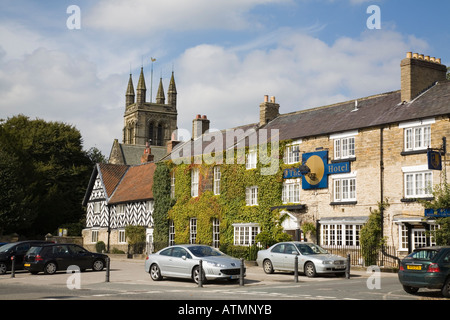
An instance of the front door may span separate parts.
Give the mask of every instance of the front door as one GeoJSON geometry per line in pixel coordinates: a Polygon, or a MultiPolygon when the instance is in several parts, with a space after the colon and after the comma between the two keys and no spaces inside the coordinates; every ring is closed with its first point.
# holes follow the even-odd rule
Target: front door
{"type": "Polygon", "coordinates": [[[412,243],[413,245],[412,250],[416,249],[417,248],[423,247],[427,245],[427,238],[425,229],[413,229],[412,236],[412,243]]]}

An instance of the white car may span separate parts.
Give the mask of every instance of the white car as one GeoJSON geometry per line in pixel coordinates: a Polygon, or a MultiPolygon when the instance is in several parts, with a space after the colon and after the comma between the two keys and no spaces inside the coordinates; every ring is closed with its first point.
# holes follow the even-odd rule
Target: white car
{"type": "Polygon", "coordinates": [[[278,243],[265,250],[258,251],[256,263],[260,266],[262,266],[265,273],[269,274],[274,272],[274,270],[291,271],[295,271],[295,256],[298,255],[298,271],[303,273],[309,277],[314,277],[318,274],[332,273],[338,275],[344,275],[346,270],[346,259],[340,256],[331,254],[316,244],[304,242],[292,242],[284,242],[278,243]]]}
{"type": "MultiPolygon", "coordinates": [[[[193,244],[189,245],[176,245],[168,247],[148,256],[145,262],[145,271],[149,273],[153,281],[161,280],[164,277],[187,278],[192,278],[197,284],[199,279],[199,261],[202,260],[203,275],[202,282],[206,282],[206,280],[221,279],[226,279],[230,281],[235,281],[240,280],[241,260],[231,257],[212,247],[205,245],[200,245],[193,244]]],[[[245,275],[245,265],[244,267],[244,277],[245,275]]]]}

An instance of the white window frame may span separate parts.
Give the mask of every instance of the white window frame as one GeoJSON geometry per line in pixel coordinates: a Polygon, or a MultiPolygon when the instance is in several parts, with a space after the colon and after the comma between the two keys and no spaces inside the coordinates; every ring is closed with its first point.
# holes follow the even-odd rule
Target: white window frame
{"type": "Polygon", "coordinates": [[[320,225],[320,231],[321,243],[324,247],[327,246],[358,247],[360,246],[360,232],[363,225],[362,223],[325,223],[320,225]]]}
{"type": "Polygon", "coordinates": [[[355,151],[356,147],[355,142],[355,136],[358,135],[358,130],[350,131],[341,133],[335,134],[330,135],[330,139],[334,140],[334,160],[344,159],[348,159],[355,158],[355,151]]]}
{"type": "Polygon", "coordinates": [[[260,228],[259,224],[255,223],[236,223],[238,224],[233,224],[234,230],[234,245],[241,246],[250,246],[254,244],[255,244],[255,239],[256,235],[260,233],[260,228]]]}
{"type": "Polygon", "coordinates": [[[404,151],[409,151],[424,150],[431,146],[431,124],[435,123],[434,117],[429,119],[400,123],[398,127],[404,129],[404,151]]]}
{"type": "Polygon", "coordinates": [[[357,192],[356,171],[355,173],[335,175],[332,176],[333,186],[333,202],[348,202],[357,201],[357,192]]]}
{"type": "Polygon", "coordinates": [[[170,175],[170,196],[173,200],[175,197],[175,171],[172,171],[170,175]]]}
{"type": "Polygon", "coordinates": [[[428,165],[421,165],[419,166],[402,167],[402,171],[404,176],[404,197],[412,199],[417,198],[421,198],[432,197],[433,181],[433,171],[428,169],[428,165]]]}
{"type": "Polygon", "coordinates": [[[212,224],[213,228],[213,242],[212,240],[213,247],[218,248],[220,247],[220,220],[217,218],[213,218],[212,224]]]}
{"type": "Polygon", "coordinates": [[[173,220],[169,220],[169,246],[170,246],[175,244],[175,229],[174,222],[173,220]]]}
{"type": "Polygon", "coordinates": [[[126,234],[125,229],[119,229],[118,232],[118,243],[127,243],[126,238],[126,234]]]}
{"type": "Polygon", "coordinates": [[[289,203],[300,203],[300,184],[301,179],[288,179],[283,182],[282,191],[282,201],[284,204],[289,203]]]}
{"type": "Polygon", "coordinates": [[[302,141],[303,140],[299,139],[287,145],[283,156],[283,162],[286,164],[290,164],[297,163],[301,161],[300,152],[300,145],[302,141]]]}
{"type": "Polygon", "coordinates": [[[247,207],[248,206],[254,206],[258,205],[258,187],[256,186],[246,187],[246,198],[245,198],[247,207]]]}
{"type": "Polygon", "coordinates": [[[221,170],[220,166],[215,166],[213,169],[213,191],[215,195],[220,195],[220,188],[221,174],[221,170]]]}
{"type": "Polygon", "coordinates": [[[193,197],[197,197],[199,193],[199,169],[197,168],[193,168],[191,171],[191,196],[193,197]]]}
{"type": "Polygon", "coordinates": [[[189,227],[190,233],[190,238],[189,242],[190,244],[194,244],[196,243],[197,229],[197,218],[190,218],[190,229],[189,227]]]}
{"type": "Polygon", "coordinates": [[[93,214],[100,214],[101,212],[101,202],[99,201],[97,201],[93,203],[93,214]]]}
{"type": "Polygon", "coordinates": [[[255,169],[257,166],[257,150],[253,149],[251,150],[249,150],[249,151],[246,158],[246,168],[247,170],[251,169],[255,169]]]}
{"type": "Polygon", "coordinates": [[[125,215],[126,209],[126,204],[117,204],[116,207],[116,214],[119,215],[125,215]]]}
{"type": "Polygon", "coordinates": [[[92,229],[91,232],[91,243],[96,243],[98,242],[99,230],[97,229],[92,229]]]}

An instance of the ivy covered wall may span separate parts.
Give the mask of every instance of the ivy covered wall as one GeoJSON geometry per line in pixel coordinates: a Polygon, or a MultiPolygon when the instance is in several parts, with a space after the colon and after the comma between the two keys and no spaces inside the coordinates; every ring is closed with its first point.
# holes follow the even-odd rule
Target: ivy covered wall
{"type": "MultiPolygon", "coordinates": [[[[277,161],[278,165],[274,173],[270,175],[261,174],[262,164],[258,161],[256,169],[246,169],[245,164],[237,164],[237,160],[232,164],[219,164],[221,173],[220,186],[220,195],[215,195],[213,191],[213,169],[216,164],[174,164],[171,160],[159,163],[155,172],[154,185],[155,207],[155,232],[158,236],[158,240],[168,241],[168,221],[173,220],[175,229],[175,243],[189,243],[190,233],[190,218],[197,218],[197,243],[212,245],[213,237],[212,219],[218,218],[220,222],[220,245],[232,245],[234,234],[233,223],[259,223],[261,233],[271,237],[281,233],[280,218],[280,209],[271,209],[274,207],[283,205],[282,200],[283,169],[296,165],[283,165],[281,152],[277,161]],[[246,206],[246,188],[251,186],[258,186],[258,205],[246,206]],[[199,168],[199,193],[197,197],[191,197],[191,173],[193,168],[199,168]],[[170,177],[173,173],[175,178],[175,199],[170,199],[170,177]]],[[[280,144],[280,150],[284,150],[285,144],[291,141],[280,144]]]]}

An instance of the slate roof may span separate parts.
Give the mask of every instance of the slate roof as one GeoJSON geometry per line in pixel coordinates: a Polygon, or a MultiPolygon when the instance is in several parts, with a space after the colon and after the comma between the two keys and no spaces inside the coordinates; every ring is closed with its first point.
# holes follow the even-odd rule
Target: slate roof
{"type": "Polygon", "coordinates": [[[445,81],[436,84],[410,102],[401,103],[401,96],[400,91],[395,91],[359,99],[357,99],[357,109],[355,109],[355,100],[322,107],[285,114],[279,116],[267,124],[264,129],[279,129],[280,136],[279,139],[284,140],[328,134],[407,121],[450,114],[450,81],[445,81]]]}

